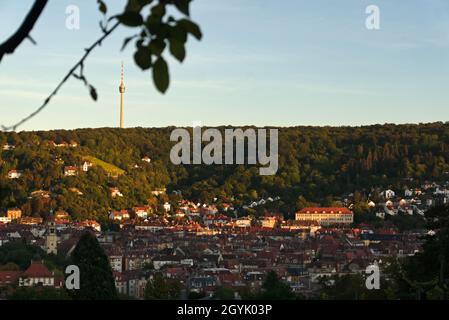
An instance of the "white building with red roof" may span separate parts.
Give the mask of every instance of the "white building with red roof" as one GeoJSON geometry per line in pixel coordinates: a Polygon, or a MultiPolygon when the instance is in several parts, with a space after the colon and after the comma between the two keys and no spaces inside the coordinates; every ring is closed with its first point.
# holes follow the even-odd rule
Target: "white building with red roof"
{"type": "Polygon", "coordinates": [[[129,210],[122,210],[118,211],[111,211],[109,215],[109,219],[114,220],[120,221],[125,220],[126,220],[130,219],[130,215],[128,211],[129,210]]]}
{"type": "Polygon", "coordinates": [[[22,171],[18,171],[20,170],[13,169],[8,172],[8,178],[11,179],[17,179],[21,177],[22,175],[22,171]]]}
{"type": "Polygon", "coordinates": [[[21,271],[0,271],[0,287],[7,286],[12,286],[17,284],[22,273],[21,271]]]}
{"type": "Polygon", "coordinates": [[[150,209],[150,207],[148,206],[137,206],[133,208],[133,210],[135,213],[137,217],[142,218],[144,219],[148,217],[148,213],[150,209]]]}
{"type": "Polygon", "coordinates": [[[15,148],[15,146],[11,144],[7,143],[3,145],[2,148],[3,150],[7,151],[14,150],[15,148]]]}
{"type": "Polygon", "coordinates": [[[347,208],[343,207],[308,207],[310,208],[305,208],[296,213],[296,221],[316,221],[321,225],[344,224],[349,224],[353,223],[353,212],[347,208]]]}
{"type": "Polygon", "coordinates": [[[19,279],[19,286],[29,287],[38,285],[52,287],[60,287],[62,284],[62,279],[56,279],[54,273],[50,272],[46,266],[40,261],[32,261],[30,265],[26,271],[22,273],[19,279]]]}
{"type": "Polygon", "coordinates": [[[74,166],[68,166],[64,167],[64,175],[67,176],[76,176],[77,174],[77,168],[74,166]]]}

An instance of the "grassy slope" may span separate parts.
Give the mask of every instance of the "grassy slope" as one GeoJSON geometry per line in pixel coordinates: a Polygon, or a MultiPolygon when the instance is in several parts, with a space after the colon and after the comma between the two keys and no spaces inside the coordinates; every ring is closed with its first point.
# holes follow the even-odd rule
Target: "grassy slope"
{"type": "Polygon", "coordinates": [[[125,171],[124,170],[117,167],[112,164],[106,162],[95,157],[91,156],[84,156],[83,158],[84,160],[92,162],[93,164],[101,167],[107,172],[112,175],[121,175],[125,173],[125,171]]]}

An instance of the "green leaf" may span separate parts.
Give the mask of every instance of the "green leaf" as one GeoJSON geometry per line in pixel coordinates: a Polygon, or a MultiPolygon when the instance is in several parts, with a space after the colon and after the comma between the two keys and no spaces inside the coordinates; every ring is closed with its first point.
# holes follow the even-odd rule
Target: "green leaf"
{"type": "Polygon", "coordinates": [[[157,16],[153,15],[149,15],[145,23],[146,27],[147,27],[151,34],[157,34],[159,31],[161,27],[161,18],[157,16]]]}
{"type": "Polygon", "coordinates": [[[148,46],[144,46],[139,48],[138,49],[134,55],[134,59],[136,63],[142,70],[146,70],[150,68],[151,68],[152,62],[151,55],[151,51],[148,46]]]}
{"type": "Polygon", "coordinates": [[[182,19],[178,21],[178,25],[185,29],[185,30],[196,38],[196,39],[201,40],[202,36],[202,33],[200,27],[195,23],[190,20],[186,19],[182,19]]]}
{"type": "Polygon", "coordinates": [[[147,5],[152,3],[154,1],[152,0],[138,0],[139,3],[141,7],[143,7],[147,5]]]}
{"type": "Polygon", "coordinates": [[[139,12],[126,12],[119,16],[118,15],[118,20],[123,24],[127,26],[136,27],[142,25],[143,21],[143,19],[139,12]]]}
{"type": "Polygon", "coordinates": [[[156,87],[161,93],[165,93],[169,86],[169,73],[168,66],[165,60],[161,57],[159,57],[157,61],[155,63],[153,67],[153,80],[156,87]]]}
{"type": "Polygon", "coordinates": [[[175,39],[184,43],[187,41],[187,32],[182,26],[178,25],[169,28],[169,31],[170,37],[175,39]]]}
{"type": "Polygon", "coordinates": [[[121,51],[123,51],[126,47],[130,41],[137,37],[137,35],[136,35],[129,37],[125,38],[121,48],[121,51]]]}
{"type": "Polygon", "coordinates": [[[95,101],[97,101],[98,97],[98,95],[96,89],[91,85],[89,85],[90,94],[91,98],[95,101]]]}
{"type": "Polygon", "coordinates": [[[165,49],[166,46],[165,41],[158,39],[154,39],[156,40],[152,40],[149,46],[151,51],[154,55],[160,56],[165,49]]]}
{"type": "Polygon", "coordinates": [[[170,51],[171,53],[178,61],[183,62],[185,58],[186,54],[185,46],[184,43],[175,39],[170,39],[170,51]]]}
{"type": "Polygon", "coordinates": [[[188,16],[190,15],[189,8],[191,0],[179,0],[175,2],[175,5],[178,10],[188,16]]]}
{"type": "Polygon", "coordinates": [[[140,0],[128,0],[126,8],[126,12],[140,12],[142,5],[140,4],[140,0]]]}
{"type": "Polygon", "coordinates": [[[101,0],[97,0],[97,2],[99,6],[99,10],[102,14],[106,14],[107,12],[107,7],[105,3],[103,3],[105,2],[101,0]]]}
{"type": "Polygon", "coordinates": [[[162,17],[166,14],[166,9],[164,4],[161,3],[155,6],[151,9],[151,14],[153,15],[161,18],[162,17]]]}
{"type": "Polygon", "coordinates": [[[144,6],[145,6],[152,3],[154,1],[152,0],[128,0],[127,6],[126,7],[126,11],[140,12],[144,6]]]}

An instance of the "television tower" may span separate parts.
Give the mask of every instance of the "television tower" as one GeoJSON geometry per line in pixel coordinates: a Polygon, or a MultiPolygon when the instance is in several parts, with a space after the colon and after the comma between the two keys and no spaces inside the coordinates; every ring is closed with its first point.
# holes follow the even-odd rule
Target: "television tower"
{"type": "Polygon", "coordinates": [[[120,96],[120,128],[124,128],[124,95],[125,91],[124,78],[124,68],[123,63],[122,61],[121,68],[121,80],[119,88],[120,96]]]}

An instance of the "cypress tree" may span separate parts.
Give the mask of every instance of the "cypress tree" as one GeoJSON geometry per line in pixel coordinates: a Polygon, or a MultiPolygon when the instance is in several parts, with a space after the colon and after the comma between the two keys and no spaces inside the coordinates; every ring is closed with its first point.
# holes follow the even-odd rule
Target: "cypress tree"
{"type": "Polygon", "coordinates": [[[72,258],[73,264],[79,267],[80,271],[80,290],[72,290],[73,298],[79,300],[110,300],[117,299],[117,293],[111,267],[108,259],[95,236],[90,232],[85,232],[82,236],[72,254],[72,258]]]}

